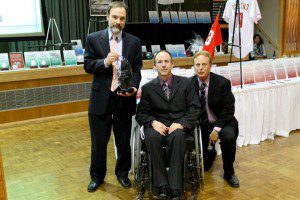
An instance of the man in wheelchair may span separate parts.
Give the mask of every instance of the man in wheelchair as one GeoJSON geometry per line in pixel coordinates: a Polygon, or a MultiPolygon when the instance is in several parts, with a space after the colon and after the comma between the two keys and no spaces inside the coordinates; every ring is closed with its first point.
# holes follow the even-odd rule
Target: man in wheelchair
{"type": "Polygon", "coordinates": [[[171,71],[173,67],[172,56],[168,51],[162,50],[157,53],[154,58],[154,65],[158,73],[158,77],[143,86],[142,91],[141,99],[137,109],[136,120],[140,126],[144,126],[144,130],[146,147],[151,159],[152,167],[152,185],[157,189],[159,198],[165,198],[170,196],[173,199],[180,199],[183,188],[183,165],[186,146],[185,136],[188,131],[192,129],[199,117],[200,108],[200,104],[195,91],[194,84],[187,78],[173,75],[171,71]],[[164,143],[166,147],[165,150],[161,147],[164,143]],[[169,167],[167,172],[167,166],[169,167]]]}

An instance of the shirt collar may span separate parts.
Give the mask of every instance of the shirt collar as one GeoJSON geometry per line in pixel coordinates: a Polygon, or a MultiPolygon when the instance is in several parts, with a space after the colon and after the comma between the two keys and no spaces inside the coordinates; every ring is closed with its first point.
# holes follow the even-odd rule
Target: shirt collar
{"type": "Polygon", "coordinates": [[[161,86],[162,86],[164,82],[167,82],[170,89],[172,83],[173,77],[172,73],[170,77],[167,81],[162,80],[162,79],[159,78],[161,77],[158,77],[160,81],[161,86]]]}
{"type": "MultiPolygon", "coordinates": [[[[108,27],[109,41],[113,38],[112,37],[113,33],[111,31],[109,27],[108,27]]],[[[121,32],[117,34],[118,42],[122,39],[121,35],[122,37],[122,31],[119,31],[121,32]]]]}
{"type": "MultiPolygon", "coordinates": [[[[209,87],[210,75],[210,73],[207,78],[204,82],[205,83],[207,87],[209,87]]],[[[198,76],[197,77],[199,84],[199,88],[203,82],[203,80],[202,82],[198,76]]]]}

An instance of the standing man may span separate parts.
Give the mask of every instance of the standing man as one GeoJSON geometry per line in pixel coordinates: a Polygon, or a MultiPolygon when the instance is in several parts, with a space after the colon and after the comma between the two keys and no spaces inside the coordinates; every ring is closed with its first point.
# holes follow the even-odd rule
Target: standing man
{"type": "Polygon", "coordinates": [[[210,73],[212,61],[211,55],[206,51],[199,51],[194,56],[194,63],[195,75],[192,79],[195,85],[196,91],[200,100],[201,109],[200,112],[200,123],[202,135],[204,163],[204,169],[206,170],[210,169],[214,161],[216,154],[214,147],[215,142],[220,138],[221,144],[224,174],[224,178],[231,187],[239,187],[239,182],[237,177],[235,176],[233,164],[235,160],[236,146],[236,141],[238,134],[238,122],[234,116],[235,108],[235,99],[233,94],[231,91],[231,84],[229,80],[211,72],[210,73]]]}
{"type": "Polygon", "coordinates": [[[199,116],[200,106],[192,83],[188,78],[172,75],[171,71],[173,67],[172,56],[168,51],[163,50],[158,52],[154,58],[154,65],[158,73],[158,77],[143,86],[141,98],[136,115],[136,119],[139,124],[144,126],[146,147],[149,152],[152,164],[153,174],[153,186],[157,188],[159,198],[166,198],[169,194],[168,190],[170,189],[171,199],[180,199],[182,191],[183,167],[184,157],[186,146],[185,135],[191,130],[199,116]],[[161,146],[163,141],[166,142],[166,158],[164,151],[161,146]],[[169,172],[166,171],[166,167],[167,160],[169,163],[169,172]]]}
{"type": "Polygon", "coordinates": [[[140,71],[142,67],[141,41],[136,37],[127,33],[122,31],[125,25],[128,8],[126,4],[120,1],[115,1],[110,4],[108,8],[107,18],[109,27],[107,29],[88,35],[86,43],[84,66],[86,72],[94,75],[89,106],[89,121],[92,145],[91,150],[91,160],[90,171],[91,181],[88,187],[88,192],[93,192],[103,183],[106,173],[107,147],[111,132],[111,127],[113,127],[115,142],[117,149],[117,160],[115,170],[115,174],[121,185],[125,188],[129,188],[132,186],[128,174],[131,167],[131,154],[130,143],[132,116],[136,111],[136,92],[141,79],[140,71]],[[133,76],[131,91],[121,94],[118,85],[118,77],[120,73],[121,64],[121,59],[127,59],[131,65],[133,76]]]}

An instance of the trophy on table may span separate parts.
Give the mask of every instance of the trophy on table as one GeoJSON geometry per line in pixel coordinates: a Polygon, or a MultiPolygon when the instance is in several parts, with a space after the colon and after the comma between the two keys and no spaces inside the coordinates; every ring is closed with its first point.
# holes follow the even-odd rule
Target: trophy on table
{"type": "Polygon", "coordinates": [[[118,82],[119,86],[121,89],[120,93],[124,94],[128,93],[132,93],[133,92],[133,88],[131,88],[132,81],[133,75],[131,66],[128,60],[124,58],[121,61],[121,70],[119,76],[118,82]]]}

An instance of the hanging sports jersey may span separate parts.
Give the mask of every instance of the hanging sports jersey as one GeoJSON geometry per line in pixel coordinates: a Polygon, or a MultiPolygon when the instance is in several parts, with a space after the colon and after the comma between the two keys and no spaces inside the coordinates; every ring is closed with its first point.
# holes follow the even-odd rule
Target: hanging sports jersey
{"type": "Polygon", "coordinates": [[[174,3],[184,3],[184,0],[158,0],[158,3],[161,4],[166,5],[174,3]]]}
{"type": "MultiPolygon", "coordinates": [[[[257,0],[240,0],[240,16],[239,14],[240,21],[240,25],[237,16],[236,18],[235,32],[234,39],[234,45],[239,45],[239,25],[241,32],[241,57],[243,58],[247,56],[247,54],[253,51],[253,39],[254,27],[254,23],[256,23],[261,19],[261,15],[257,0]]],[[[228,43],[232,43],[233,29],[235,14],[236,0],[228,0],[226,4],[225,9],[223,14],[223,18],[229,25],[229,34],[228,43]]],[[[233,47],[232,51],[235,57],[239,58],[240,56],[239,47],[233,47]]]]}

